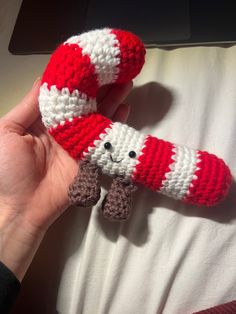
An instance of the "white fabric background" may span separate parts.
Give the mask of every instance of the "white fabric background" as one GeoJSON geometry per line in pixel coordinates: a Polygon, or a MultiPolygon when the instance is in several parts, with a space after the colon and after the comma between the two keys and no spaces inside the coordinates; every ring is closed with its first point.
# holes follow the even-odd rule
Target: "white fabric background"
{"type": "MultiPolygon", "coordinates": [[[[222,204],[210,209],[187,206],[141,187],[134,197],[133,214],[128,222],[119,224],[106,221],[99,215],[99,205],[92,209],[71,209],[64,214],[50,230],[38,253],[25,282],[25,297],[20,308],[25,309],[27,305],[37,313],[51,313],[56,306],[58,313],[69,314],[81,313],[86,314],[124,313],[131,314],[155,313],[174,314],[186,314],[232,300],[236,298],[236,273],[235,269],[236,251],[236,207],[235,184],[233,184],[230,194],[222,204]]],[[[236,48],[197,47],[199,48],[184,48],[168,51],[157,49],[149,50],[143,71],[135,82],[135,87],[129,98],[133,108],[128,124],[164,139],[215,153],[227,162],[235,177],[236,171],[236,145],[235,141],[236,127],[235,121],[236,113],[236,48]]],[[[104,191],[109,187],[110,179],[104,178],[103,183],[104,191]]]]}
{"type": "MultiPolygon", "coordinates": [[[[93,209],[71,208],[52,226],[43,242],[23,283],[22,293],[14,312],[18,313],[107,314],[186,314],[232,300],[236,298],[236,191],[234,183],[227,199],[221,205],[208,209],[183,205],[182,203],[154,193],[144,188],[139,189],[134,196],[133,213],[129,221],[121,224],[106,222],[99,214],[99,205],[93,209]]],[[[230,48],[204,47],[182,48],[169,51],[154,49],[148,51],[145,65],[143,71],[135,81],[135,87],[128,99],[133,106],[128,124],[140,130],[170,141],[215,153],[226,161],[236,177],[236,45],[230,48]]],[[[1,68],[6,72],[6,81],[1,74],[1,102],[3,106],[14,94],[9,86],[17,86],[15,94],[20,95],[26,86],[21,83],[22,73],[31,71],[31,64],[35,64],[32,73],[43,70],[47,57],[34,56],[30,57],[12,57],[3,48],[1,52],[1,68]]],[[[5,21],[13,28],[15,15],[9,9],[14,8],[6,1],[2,1],[6,12],[13,22],[5,21]]],[[[103,178],[103,196],[111,182],[109,178],[103,178]]],[[[4,35],[8,42],[11,31],[4,35]]],[[[4,106],[2,112],[8,109],[4,106]]]]}

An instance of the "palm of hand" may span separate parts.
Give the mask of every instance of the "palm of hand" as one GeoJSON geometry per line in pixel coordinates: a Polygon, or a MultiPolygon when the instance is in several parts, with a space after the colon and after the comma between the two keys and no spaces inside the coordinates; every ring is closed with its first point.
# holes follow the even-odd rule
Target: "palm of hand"
{"type": "Polygon", "coordinates": [[[0,184],[1,198],[2,203],[7,205],[11,212],[11,216],[19,213],[31,222],[39,226],[50,223],[68,206],[67,193],[67,189],[77,171],[78,165],[61,147],[51,140],[49,136],[38,121],[34,128],[34,133],[28,134],[23,136],[18,133],[8,131],[0,136],[0,143],[1,147],[0,158],[2,166],[0,170],[0,178],[4,178],[0,184]]]}
{"type": "MultiPolygon", "coordinates": [[[[69,206],[67,193],[68,187],[72,181],[78,170],[78,163],[73,159],[56,143],[50,137],[40,120],[37,103],[38,93],[40,82],[39,80],[34,86],[29,95],[13,110],[0,120],[0,161],[1,165],[0,170],[0,204],[2,213],[0,217],[0,226],[8,223],[16,217],[21,216],[34,226],[42,228],[46,228],[69,206]],[[31,121],[27,117],[27,113],[30,117],[31,121]]],[[[118,107],[120,103],[127,95],[131,87],[131,84],[127,84],[116,91],[108,95],[110,97],[105,97],[100,109],[106,114],[116,120],[123,121],[127,118],[128,112],[128,107],[118,107]]]]}

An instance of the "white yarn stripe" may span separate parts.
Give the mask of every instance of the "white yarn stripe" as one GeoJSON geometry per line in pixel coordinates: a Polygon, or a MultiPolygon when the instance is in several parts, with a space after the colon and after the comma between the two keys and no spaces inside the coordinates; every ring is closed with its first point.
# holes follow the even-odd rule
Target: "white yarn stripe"
{"type": "Polygon", "coordinates": [[[139,162],[138,159],[140,155],[146,136],[137,131],[133,128],[115,121],[111,126],[112,127],[106,130],[106,134],[101,134],[101,140],[94,141],[95,147],[89,147],[89,152],[85,154],[85,157],[89,159],[92,163],[96,164],[101,168],[103,173],[110,175],[120,175],[130,179],[134,170],[136,166],[139,162]],[[103,145],[107,142],[110,142],[112,146],[111,150],[106,150],[103,145]],[[132,158],[128,155],[130,151],[136,151],[136,157],[132,158]],[[122,161],[119,163],[113,162],[110,158],[110,154],[113,160],[118,161],[122,161]]]}
{"type": "Polygon", "coordinates": [[[173,149],[174,155],[172,156],[173,162],[170,167],[171,171],[166,174],[166,179],[162,182],[162,186],[160,192],[171,197],[178,199],[183,199],[187,194],[192,181],[197,179],[197,176],[194,174],[198,168],[197,169],[197,164],[200,160],[198,159],[199,155],[197,151],[183,146],[176,145],[173,149]]]}
{"type": "Polygon", "coordinates": [[[65,123],[66,120],[72,121],[74,117],[78,117],[82,115],[86,115],[92,112],[97,112],[96,99],[90,98],[85,94],[75,89],[71,94],[67,87],[61,90],[57,90],[56,86],[52,86],[49,90],[46,82],[40,87],[39,104],[40,110],[42,115],[42,119],[44,124],[47,128],[54,128],[65,123]]]}
{"type": "Polygon", "coordinates": [[[65,43],[70,44],[75,44],[79,45],[82,49],[82,53],[87,55],[90,57],[91,63],[95,66],[95,70],[97,75],[98,81],[99,86],[115,82],[118,76],[120,60],[119,55],[120,55],[119,42],[114,34],[111,33],[112,30],[108,28],[104,28],[106,29],[90,31],[82,34],[78,36],[74,36],[68,39],[65,43]]]}

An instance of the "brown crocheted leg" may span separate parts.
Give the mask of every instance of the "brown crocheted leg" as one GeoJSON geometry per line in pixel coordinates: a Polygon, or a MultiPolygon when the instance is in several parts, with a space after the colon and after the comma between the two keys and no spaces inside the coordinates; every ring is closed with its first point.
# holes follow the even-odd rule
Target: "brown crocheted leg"
{"type": "Polygon", "coordinates": [[[100,172],[97,166],[92,164],[87,161],[81,161],[79,164],[79,170],[77,175],[74,179],[73,183],[69,187],[69,192],[68,194],[70,202],[73,205],[87,207],[91,206],[96,204],[100,197],[101,188],[100,187],[98,178],[100,172]]]}
{"type": "Polygon", "coordinates": [[[119,221],[126,220],[129,218],[131,210],[132,194],[137,188],[130,182],[128,182],[122,177],[116,177],[113,181],[111,187],[108,192],[108,193],[103,201],[102,206],[103,216],[112,221],[119,221]]]}

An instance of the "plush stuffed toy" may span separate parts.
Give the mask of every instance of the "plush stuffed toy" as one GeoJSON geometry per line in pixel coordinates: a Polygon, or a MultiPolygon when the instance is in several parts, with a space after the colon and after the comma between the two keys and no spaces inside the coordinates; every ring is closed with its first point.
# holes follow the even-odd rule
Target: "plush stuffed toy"
{"type": "Polygon", "coordinates": [[[99,175],[100,171],[114,178],[109,191],[102,204],[103,215],[111,220],[125,220],[130,216],[131,194],[136,188],[136,184],[142,184],[151,189],[191,204],[210,206],[215,205],[224,198],[228,191],[231,181],[231,174],[223,160],[209,153],[174,144],[152,136],[143,134],[124,124],[116,123],[98,113],[96,105],[96,96],[99,88],[103,85],[125,83],[134,78],[141,70],[144,63],[145,49],[143,44],[138,37],[127,31],[105,28],[84,33],[70,38],[56,49],[52,55],[42,78],[42,85],[40,89],[39,104],[43,122],[51,136],[75,159],[79,161],[79,171],[69,188],[69,198],[71,203],[80,206],[92,206],[100,199],[99,175]]]}

